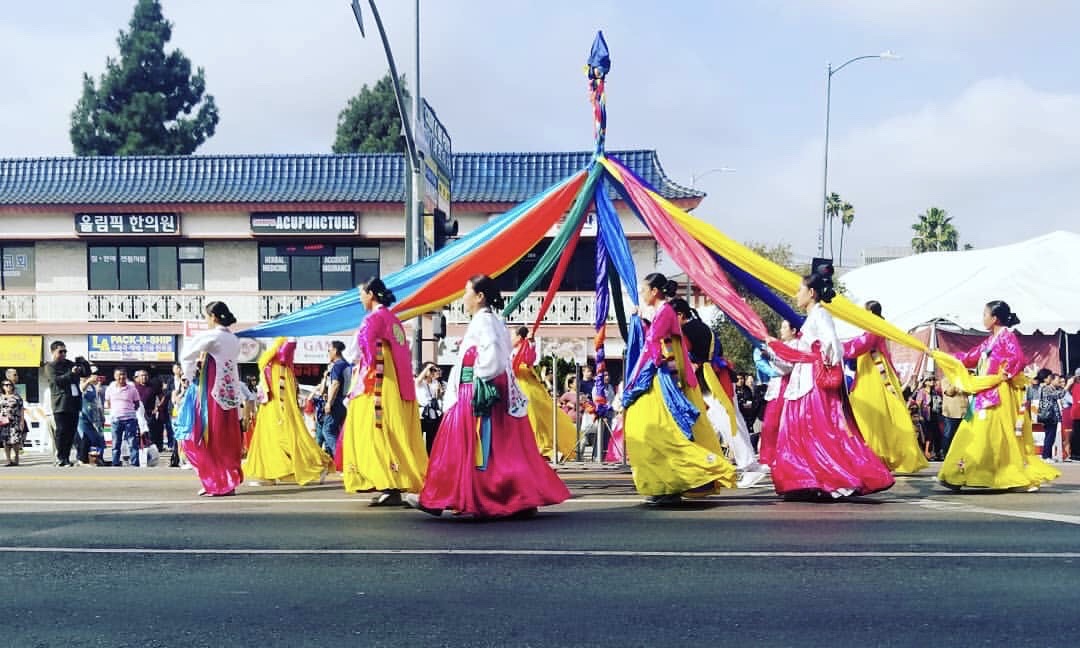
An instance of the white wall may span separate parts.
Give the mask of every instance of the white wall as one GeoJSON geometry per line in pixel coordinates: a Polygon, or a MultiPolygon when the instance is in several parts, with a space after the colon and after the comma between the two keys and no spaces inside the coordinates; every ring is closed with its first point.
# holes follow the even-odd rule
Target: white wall
{"type": "Polygon", "coordinates": [[[204,288],[206,292],[258,291],[258,244],[254,241],[205,241],[204,246],[204,288]]]}
{"type": "Polygon", "coordinates": [[[37,291],[86,291],[88,286],[88,269],[87,246],[84,241],[57,241],[39,241],[35,246],[35,282],[37,291]]]}
{"type": "Polygon", "coordinates": [[[403,268],[405,259],[405,246],[403,241],[380,241],[380,274],[384,277],[403,268]]]}

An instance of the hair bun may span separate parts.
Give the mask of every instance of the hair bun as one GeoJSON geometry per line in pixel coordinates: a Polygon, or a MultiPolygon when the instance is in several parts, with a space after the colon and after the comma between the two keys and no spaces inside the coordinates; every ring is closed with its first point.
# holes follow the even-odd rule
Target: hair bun
{"type": "Polygon", "coordinates": [[[664,285],[663,294],[670,298],[672,298],[676,296],[678,292],[678,283],[673,280],[668,279],[664,285]]]}
{"type": "Polygon", "coordinates": [[[1008,320],[1007,326],[1011,327],[1020,324],[1020,318],[1014,313],[1010,313],[1008,320]]]}

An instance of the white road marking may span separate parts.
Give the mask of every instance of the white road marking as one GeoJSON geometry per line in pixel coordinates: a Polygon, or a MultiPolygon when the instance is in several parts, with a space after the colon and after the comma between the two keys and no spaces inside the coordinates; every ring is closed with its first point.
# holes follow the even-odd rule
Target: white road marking
{"type": "Polygon", "coordinates": [[[921,558],[1022,559],[1080,559],[1080,552],[969,552],[835,551],[644,551],[622,550],[540,550],[518,549],[268,549],[252,548],[149,548],[127,547],[96,548],[78,547],[46,547],[0,546],[0,552],[9,553],[65,554],[178,555],[210,555],[277,556],[281,555],[346,556],[355,555],[392,556],[396,555],[415,556],[504,556],[527,557],[601,557],[656,558],[866,558],[876,559],[921,558]]]}
{"type": "MultiPolygon", "coordinates": [[[[135,500],[101,500],[41,499],[19,498],[4,505],[7,510],[11,505],[40,506],[77,506],[81,508],[98,507],[116,507],[122,511],[133,507],[198,505],[211,507],[229,504],[257,505],[264,504],[302,504],[357,505],[368,507],[370,494],[363,494],[352,497],[318,498],[295,498],[284,496],[270,498],[264,497],[252,498],[241,495],[235,497],[211,498],[193,496],[185,499],[135,500]]],[[[576,504],[597,505],[633,503],[638,504],[644,503],[644,497],[582,497],[569,500],[557,506],[576,504]]],[[[719,502],[724,500],[717,498],[705,501],[719,502]]]]}
{"type": "MultiPolygon", "coordinates": [[[[220,498],[205,498],[195,497],[179,499],[129,500],[16,499],[5,504],[5,510],[32,510],[54,508],[71,508],[79,511],[104,509],[124,513],[153,513],[153,507],[187,507],[189,511],[203,513],[216,507],[223,511],[237,512],[238,507],[250,511],[299,505],[309,505],[367,509],[369,501],[364,495],[324,498],[294,498],[286,495],[271,497],[246,497],[242,494],[236,497],[220,498]]],[[[1080,525],[1080,515],[1032,511],[989,508],[961,502],[936,500],[928,498],[914,499],[889,498],[881,501],[886,504],[908,504],[934,511],[988,515],[1080,525]]],[[[580,507],[601,507],[615,505],[644,505],[644,498],[631,496],[587,496],[572,499],[544,510],[580,507]]],[[[740,502],[732,497],[720,497],[685,500],[689,503],[700,502],[737,506],[740,502]]],[[[754,513],[774,512],[778,509],[747,509],[739,511],[754,513]]],[[[785,503],[777,498],[776,504],[785,503]]],[[[666,510],[679,511],[678,507],[666,510]]]]}
{"type": "Polygon", "coordinates": [[[970,513],[1000,516],[1034,520],[1059,522],[1069,524],[1080,525],[1080,516],[1045,512],[987,508],[961,502],[936,500],[932,499],[907,500],[907,503],[933,510],[963,513],[970,513]]]}

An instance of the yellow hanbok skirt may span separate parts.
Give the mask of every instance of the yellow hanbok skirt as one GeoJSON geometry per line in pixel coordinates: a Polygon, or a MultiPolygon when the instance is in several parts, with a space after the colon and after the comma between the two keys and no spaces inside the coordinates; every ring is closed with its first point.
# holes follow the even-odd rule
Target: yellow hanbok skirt
{"type": "Polygon", "coordinates": [[[297,385],[294,373],[289,367],[275,362],[271,367],[270,384],[266,386],[270,399],[259,408],[249,448],[243,466],[244,473],[251,479],[270,481],[292,481],[302,486],[321,479],[323,472],[331,466],[333,460],[318,445],[308,430],[297,401],[297,385]]]}
{"type": "Polygon", "coordinates": [[[1001,404],[987,409],[975,410],[971,419],[962,421],[937,478],[946,485],[998,489],[1032,488],[1059,477],[1061,472],[1046,463],[1035,453],[1030,414],[1022,409],[1024,389],[1004,382],[996,387],[1001,398],[1001,404]]]}
{"type": "Polygon", "coordinates": [[[514,372],[519,388],[528,400],[528,418],[533,429],[540,454],[551,461],[554,442],[558,444],[558,451],[561,455],[560,461],[571,460],[576,456],[577,432],[574,422],[562,409],[553,406],[553,400],[531,367],[521,366],[514,372]],[[554,408],[554,426],[552,424],[554,408]]]}
{"type": "MultiPolygon", "coordinates": [[[[631,466],[635,487],[640,494],[648,496],[674,495],[693,490],[693,496],[717,492],[723,488],[734,488],[736,484],[736,470],[724,455],[718,439],[705,414],[706,408],[699,387],[687,387],[683,377],[683,392],[701,413],[692,427],[694,439],[689,441],[681,430],[664,402],[657,376],[646,392],[627,408],[624,415],[624,430],[627,458],[631,466]]],[[[687,368],[683,365],[683,354],[680,340],[676,339],[672,343],[679,366],[679,375],[685,377],[687,368]]]]}
{"type": "Polygon", "coordinates": [[[417,493],[422,489],[427,470],[428,458],[420,424],[420,413],[416,402],[403,400],[390,350],[384,346],[383,354],[385,358],[381,397],[381,425],[376,425],[375,393],[363,393],[349,401],[343,433],[342,448],[342,462],[345,490],[351,492],[380,490],[395,490],[417,493]]]}
{"type": "Polygon", "coordinates": [[[877,364],[871,352],[857,357],[855,387],[848,396],[857,426],[866,444],[885,464],[892,473],[909,474],[917,473],[929,465],[919,445],[918,438],[910,413],[901,395],[902,389],[898,378],[889,363],[882,358],[882,365],[877,364]]]}

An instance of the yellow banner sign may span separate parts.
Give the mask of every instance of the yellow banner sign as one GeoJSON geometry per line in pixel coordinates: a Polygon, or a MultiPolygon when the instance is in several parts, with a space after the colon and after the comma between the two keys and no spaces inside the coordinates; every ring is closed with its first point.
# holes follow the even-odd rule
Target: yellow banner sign
{"type": "Polygon", "coordinates": [[[42,362],[42,336],[16,336],[6,335],[0,337],[0,370],[9,367],[39,367],[42,362]]]}

